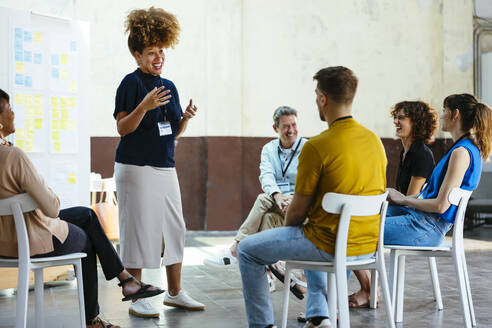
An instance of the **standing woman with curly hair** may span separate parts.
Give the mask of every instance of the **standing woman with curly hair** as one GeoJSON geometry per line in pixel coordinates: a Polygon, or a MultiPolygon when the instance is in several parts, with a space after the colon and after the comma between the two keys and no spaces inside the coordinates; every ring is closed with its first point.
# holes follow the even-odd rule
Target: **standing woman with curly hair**
{"type": "MultiPolygon", "coordinates": [[[[181,289],[180,284],[186,227],[183,216],[179,185],[175,167],[174,155],[175,141],[185,130],[189,121],[195,114],[197,109],[191,101],[183,114],[177,90],[172,81],[161,77],[165,56],[164,49],[175,46],[178,42],[180,27],[175,16],[159,8],[152,7],[147,10],[134,10],[129,13],[125,24],[128,35],[128,46],[137,63],[138,67],[135,71],[125,76],[117,90],[115,104],[114,117],[117,121],[117,129],[122,138],[116,151],[115,168],[115,178],[119,203],[119,212],[122,261],[127,270],[137,278],[141,278],[142,268],[155,268],[166,267],[168,287],[164,300],[165,305],[203,311],[205,306],[191,298],[181,289]]],[[[129,312],[134,315],[144,317],[159,317],[159,311],[153,308],[146,300],[142,299],[131,303],[129,312]]]]}
{"type": "MultiPolygon", "coordinates": [[[[438,116],[435,110],[426,103],[421,101],[403,101],[394,105],[391,112],[396,130],[396,136],[400,138],[403,147],[401,152],[396,182],[396,189],[404,195],[413,195],[418,194],[431,175],[435,164],[433,154],[426,144],[431,141],[438,129],[438,116]]],[[[352,308],[364,308],[369,306],[370,296],[370,271],[364,270],[360,270],[354,272],[361,285],[361,289],[355,293],[349,296],[349,306],[352,308]]]]}

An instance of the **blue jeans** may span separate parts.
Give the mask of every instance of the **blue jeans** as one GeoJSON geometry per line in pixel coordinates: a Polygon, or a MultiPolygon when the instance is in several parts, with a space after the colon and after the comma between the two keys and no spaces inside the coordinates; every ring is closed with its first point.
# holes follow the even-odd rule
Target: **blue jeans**
{"type": "Polygon", "coordinates": [[[385,223],[384,244],[389,245],[420,246],[439,246],[442,242],[446,234],[453,225],[446,221],[437,214],[425,212],[411,208],[399,206],[388,206],[385,223]]]}
{"type": "MultiPolygon", "coordinates": [[[[239,243],[238,252],[239,267],[241,272],[243,291],[249,327],[263,328],[274,323],[274,314],[270,297],[265,265],[272,264],[284,259],[297,260],[322,261],[332,261],[334,256],[316,248],[305,235],[301,226],[294,227],[281,227],[260,232],[249,236],[239,243]]],[[[306,315],[307,319],[317,316],[330,317],[327,300],[327,274],[324,272],[305,270],[308,288],[308,297],[306,315]]],[[[348,257],[347,259],[352,260],[372,257],[373,253],[367,255],[348,257]]]]}

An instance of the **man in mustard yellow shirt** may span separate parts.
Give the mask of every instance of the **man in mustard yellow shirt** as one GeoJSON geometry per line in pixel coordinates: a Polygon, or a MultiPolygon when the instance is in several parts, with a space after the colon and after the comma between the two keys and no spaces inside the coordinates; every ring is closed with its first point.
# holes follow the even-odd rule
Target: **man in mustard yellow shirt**
{"type": "MultiPolygon", "coordinates": [[[[239,263],[243,285],[243,290],[249,327],[259,328],[274,327],[273,309],[269,296],[265,266],[283,259],[321,261],[333,261],[334,248],[339,216],[326,213],[321,206],[321,201],[324,194],[330,192],[358,195],[372,195],[384,193],[386,185],[386,156],[380,139],[372,132],[357,122],[352,117],[352,104],[359,81],[350,69],[338,66],[325,68],[315,74],[316,86],[316,102],[321,120],[327,122],[329,128],[305,143],[300,155],[294,197],[286,215],[286,226],[262,232],[249,236],[239,244],[239,263]],[[309,217],[308,223],[302,224],[309,217]]],[[[352,217],[349,230],[347,252],[349,260],[372,257],[377,247],[379,216],[373,217],[352,217]]],[[[307,322],[305,328],[330,328],[326,289],[326,273],[314,271],[305,271],[308,284],[308,298],[306,314],[307,322]]]]}

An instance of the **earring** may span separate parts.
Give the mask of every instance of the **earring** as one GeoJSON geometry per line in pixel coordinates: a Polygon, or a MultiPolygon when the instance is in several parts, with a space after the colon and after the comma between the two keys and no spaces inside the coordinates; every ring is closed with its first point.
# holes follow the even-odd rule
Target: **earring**
{"type": "Polygon", "coordinates": [[[3,126],[0,122],[0,130],[3,129],[3,126]]]}

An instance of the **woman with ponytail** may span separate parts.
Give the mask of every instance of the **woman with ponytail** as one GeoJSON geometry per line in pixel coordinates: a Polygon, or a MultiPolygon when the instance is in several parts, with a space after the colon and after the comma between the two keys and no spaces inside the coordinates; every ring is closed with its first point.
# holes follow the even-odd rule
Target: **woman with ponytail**
{"type": "MultiPolygon", "coordinates": [[[[482,161],[487,160],[490,154],[492,137],[492,110],[486,105],[480,102],[473,96],[469,94],[454,94],[445,98],[443,104],[443,112],[440,117],[442,130],[450,133],[454,143],[434,169],[427,185],[419,195],[406,196],[394,189],[388,188],[389,193],[388,198],[391,204],[388,208],[385,224],[385,233],[384,238],[385,244],[392,245],[419,246],[439,246],[447,233],[453,225],[457,207],[448,202],[448,196],[453,188],[458,187],[467,190],[474,190],[478,185],[482,169],[482,161]]],[[[370,274],[357,274],[361,277],[370,277],[370,274]]],[[[370,280],[360,282],[370,286],[370,280]]]]}
{"type": "MultiPolygon", "coordinates": [[[[176,172],[174,157],[175,141],[185,130],[189,121],[195,114],[197,109],[190,98],[189,104],[183,113],[180,103],[177,89],[173,82],[161,77],[165,59],[165,49],[177,45],[180,28],[176,17],[162,9],[152,7],[147,10],[141,9],[131,11],[127,17],[125,24],[128,35],[128,47],[138,66],[136,70],[124,77],[116,92],[115,109],[113,115],[117,122],[117,131],[122,136],[116,152],[115,167],[115,178],[119,208],[120,238],[122,262],[131,274],[140,279],[143,268],[155,268],[166,267],[168,289],[163,300],[165,305],[195,310],[203,310],[205,306],[188,296],[181,288],[181,275],[186,227],[183,216],[179,184],[176,172]]],[[[130,314],[142,317],[158,317],[160,312],[144,299],[132,301],[129,308],[130,314]]]]}

